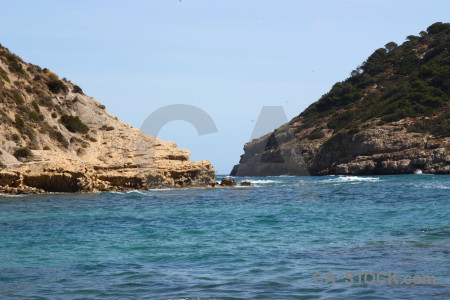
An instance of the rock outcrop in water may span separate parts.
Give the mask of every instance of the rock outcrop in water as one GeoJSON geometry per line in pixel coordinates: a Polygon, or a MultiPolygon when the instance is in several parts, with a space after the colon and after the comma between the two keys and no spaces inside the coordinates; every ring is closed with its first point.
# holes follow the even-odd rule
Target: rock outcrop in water
{"type": "Polygon", "coordinates": [[[266,135],[247,143],[244,148],[245,154],[241,156],[240,164],[233,168],[231,175],[250,176],[262,176],[287,174],[302,175],[352,174],[356,175],[377,174],[395,174],[414,173],[418,168],[425,173],[442,174],[450,174],[450,24],[435,23],[419,36],[408,36],[406,42],[399,46],[392,42],[377,50],[343,82],[336,83],[329,92],[299,115],[286,124],[266,135]]]}
{"type": "Polygon", "coordinates": [[[215,173],[209,161],[190,162],[190,151],[177,148],[176,144],[150,136],[120,121],[106,111],[104,106],[91,97],[84,94],[80,87],[65,79],[61,79],[50,71],[25,62],[0,45],[0,192],[19,193],[62,192],[84,192],[171,187],[203,187],[215,185],[215,173]]]}

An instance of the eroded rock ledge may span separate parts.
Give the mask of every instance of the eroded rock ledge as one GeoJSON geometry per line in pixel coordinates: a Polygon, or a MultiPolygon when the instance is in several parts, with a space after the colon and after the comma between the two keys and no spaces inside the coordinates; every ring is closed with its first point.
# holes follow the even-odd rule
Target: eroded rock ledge
{"type": "Polygon", "coordinates": [[[140,190],[144,190],[153,188],[176,187],[211,187],[215,186],[215,181],[210,179],[215,177],[214,168],[207,162],[201,162],[166,168],[162,168],[155,170],[150,168],[130,169],[125,168],[120,169],[97,171],[91,166],[83,166],[66,168],[58,167],[52,167],[49,165],[35,165],[25,166],[12,170],[4,170],[0,171],[0,193],[26,194],[45,193],[50,192],[63,193],[113,191],[140,190]]]}
{"type": "Polygon", "coordinates": [[[3,150],[0,158],[8,164],[0,172],[0,192],[15,193],[74,192],[117,191],[156,188],[179,187],[210,187],[216,185],[214,168],[209,161],[193,162],[189,160],[190,152],[184,149],[177,148],[175,143],[165,141],[146,135],[142,132],[114,119],[115,130],[98,133],[95,138],[96,142],[91,141],[84,151],[70,151],[70,146],[66,151],[44,150],[31,150],[32,156],[22,159],[18,159],[11,155],[12,149],[3,150]]]}
{"type": "MultiPolygon", "coordinates": [[[[277,131],[245,144],[245,153],[241,158],[240,164],[234,167],[230,175],[245,176],[272,176],[288,174],[293,175],[371,175],[412,174],[418,169],[424,173],[437,174],[450,174],[450,137],[436,137],[428,133],[418,133],[408,132],[408,128],[418,120],[410,118],[404,120],[379,126],[370,127],[354,134],[344,134],[332,135],[331,130],[324,134],[323,138],[314,140],[302,139],[298,134],[294,134],[295,125],[289,124],[282,126],[277,131]],[[275,146],[271,147],[272,140],[278,141],[275,146]]],[[[378,120],[374,120],[372,124],[376,124],[378,120]]]]}
{"type": "Polygon", "coordinates": [[[76,192],[116,191],[133,190],[143,190],[153,188],[182,187],[211,187],[215,185],[215,173],[211,164],[207,161],[193,162],[189,161],[189,151],[177,148],[175,144],[147,136],[139,132],[142,139],[139,147],[129,147],[126,157],[120,157],[116,144],[107,143],[108,147],[94,147],[91,152],[78,157],[70,157],[61,153],[48,150],[32,150],[34,156],[25,161],[12,164],[0,171],[0,193],[34,193],[57,192],[71,193],[76,192]],[[143,147],[141,142],[147,140],[147,147],[143,147]],[[98,159],[99,153],[103,160],[98,159]],[[156,141],[157,145],[151,144],[156,141]]]}
{"type": "MultiPolygon", "coordinates": [[[[140,190],[155,188],[180,187],[211,187],[215,185],[215,172],[209,161],[189,162],[189,151],[177,148],[173,142],[165,142],[155,138],[147,136],[137,130],[130,128],[135,134],[127,137],[140,137],[139,147],[132,147],[134,140],[128,140],[129,144],[126,157],[118,150],[118,144],[111,135],[111,140],[102,147],[103,143],[91,148],[91,151],[80,156],[70,156],[59,152],[48,150],[32,150],[33,156],[24,161],[11,164],[0,171],[0,193],[29,193],[62,192],[68,193],[81,192],[140,190]]],[[[119,140],[124,141],[125,136],[119,140]]]]}

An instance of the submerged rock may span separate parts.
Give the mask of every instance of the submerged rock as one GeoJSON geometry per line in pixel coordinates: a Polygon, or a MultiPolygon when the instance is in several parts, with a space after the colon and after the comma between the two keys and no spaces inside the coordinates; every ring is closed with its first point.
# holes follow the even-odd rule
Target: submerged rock
{"type": "Polygon", "coordinates": [[[223,186],[236,186],[236,180],[229,178],[226,177],[222,179],[220,185],[223,186]]]}

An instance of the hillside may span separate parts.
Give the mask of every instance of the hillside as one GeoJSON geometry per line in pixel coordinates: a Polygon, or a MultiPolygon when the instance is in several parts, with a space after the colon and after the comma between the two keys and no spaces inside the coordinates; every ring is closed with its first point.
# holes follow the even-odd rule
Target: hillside
{"type": "Polygon", "coordinates": [[[299,115],[272,132],[246,144],[239,164],[233,168],[231,175],[280,175],[284,174],[299,175],[354,174],[395,174],[412,173],[418,169],[428,173],[450,174],[450,23],[435,23],[417,36],[408,36],[406,42],[399,46],[392,42],[377,50],[345,80],[334,85],[331,90],[299,115]]]}
{"type": "Polygon", "coordinates": [[[84,192],[167,187],[210,186],[215,184],[215,174],[212,166],[208,161],[194,162],[189,161],[190,151],[177,148],[176,144],[146,135],[142,132],[123,123],[107,112],[104,106],[93,98],[85,95],[80,87],[46,69],[27,63],[0,45],[0,192],[22,193],[27,192],[84,192]]]}

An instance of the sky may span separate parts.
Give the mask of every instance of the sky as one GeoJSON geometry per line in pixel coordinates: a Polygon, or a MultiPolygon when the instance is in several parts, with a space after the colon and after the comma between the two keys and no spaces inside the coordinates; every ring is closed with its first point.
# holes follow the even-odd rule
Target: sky
{"type": "Polygon", "coordinates": [[[141,128],[147,118],[174,109],[172,116],[179,118],[166,123],[158,132],[158,137],[176,142],[179,146],[191,150],[191,160],[211,160],[218,174],[228,174],[234,164],[238,163],[245,143],[250,141],[257,123],[268,125],[255,131],[259,133],[271,130],[297,115],[327,92],[334,83],[343,80],[375,50],[392,41],[401,44],[408,35],[417,35],[434,22],[449,22],[450,0],[342,0],[338,1],[264,0],[150,0],[108,0],[51,0],[0,0],[0,43],[28,62],[47,68],[79,85],[85,93],[102,102],[113,115],[135,127],[141,128]],[[189,107],[200,114],[183,117],[183,108],[189,107]],[[266,120],[270,106],[274,111],[272,119],[266,120]],[[266,119],[257,122],[262,110],[266,119]]]}

